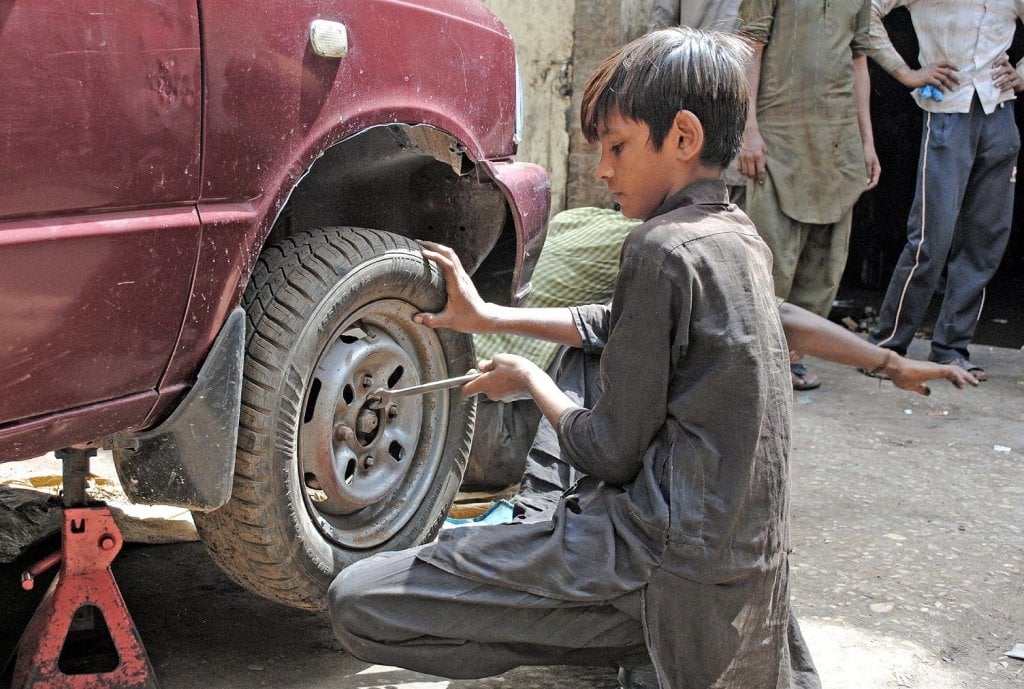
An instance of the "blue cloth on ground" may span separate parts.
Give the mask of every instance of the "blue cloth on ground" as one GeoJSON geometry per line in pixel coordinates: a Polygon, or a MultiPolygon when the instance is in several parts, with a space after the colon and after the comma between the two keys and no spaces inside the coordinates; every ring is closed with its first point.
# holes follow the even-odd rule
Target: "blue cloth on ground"
{"type": "Polygon", "coordinates": [[[471,519],[457,519],[450,517],[446,518],[445,523],[442,528],[448,528],[456,526],[487,524],[504,524],[512,522],[513,512],[513,506],[510,501],[502,499],[495,502],[483,513],[471,519]]]}

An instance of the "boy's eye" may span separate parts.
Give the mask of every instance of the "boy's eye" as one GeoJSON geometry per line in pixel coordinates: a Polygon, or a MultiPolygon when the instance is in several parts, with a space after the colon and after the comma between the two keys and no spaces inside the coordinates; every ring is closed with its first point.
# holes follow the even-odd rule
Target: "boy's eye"
{"type": "Polygon", "coordinates": [[[610,148],[611,152],[617,154],[621,152],[623,145],[622,143],[617,143],[610,146],[610,148]]]}

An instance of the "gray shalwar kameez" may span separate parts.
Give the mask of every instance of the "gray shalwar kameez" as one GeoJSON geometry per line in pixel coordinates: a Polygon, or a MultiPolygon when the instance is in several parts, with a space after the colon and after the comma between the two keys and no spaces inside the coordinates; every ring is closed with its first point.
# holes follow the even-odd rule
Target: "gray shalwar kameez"
{"type": "Polygon", "coordinates": [[[522,664],[611,663],[633,657],[646,645],[664,689],[817,686],[816,677],[798,639],[788,639],[788,459],[791,397],[787,350],[771,285],[771,255],[744,214],[726,202],[726,185],[716,181],[696,183],[669,199],[625,240],[612,306],[583,306],[572,310],[587,353],[600,355],[600,394],[584,386],[578,401],[590,404],[566,411],[556,428],[561,457],[581,476],[549,512],[508,525],[459,528],[443,532],[436,543],[370,558],[345,569],[332,586],[329,599],[335,630],[344,647],[357,658],[452,677],[486,677],[522,664]]]}

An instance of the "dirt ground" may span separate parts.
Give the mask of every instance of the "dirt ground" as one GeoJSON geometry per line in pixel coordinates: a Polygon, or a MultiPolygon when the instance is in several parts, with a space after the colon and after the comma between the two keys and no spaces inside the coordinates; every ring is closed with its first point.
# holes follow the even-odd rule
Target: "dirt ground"
{"type": "MultiPolygon", "coordinates": [[[[1024,686],[1024,662],[1003,655],[1024,638],[1024,351],[978,346],[972,359],[989,369],[990,380],[978,389],[960,392],[943,383],[927,398],[904,392],[837,366],[810,361],[824,382],[820,390],[796,394],[792,466],[793,600],[826,689],[1008,689],[1024,686]]],[[[115,574],[145,643],[162,687],[169,689],[284,687],[291,689],[455,689],[512,687],[534,689],[615,689],[614,669],[528,668],[485,680],[452,681],[358,663],[341,652],[324,616],[289,609],[262,600],[237,588],[216,569],[198,543],[129,546],[114,565],[115,574]]],[[[18,587],[19,572],[51,547],[48,543],[0,570],[0,664],[9,657],[43,587],[27,594],[18,587]]]]}

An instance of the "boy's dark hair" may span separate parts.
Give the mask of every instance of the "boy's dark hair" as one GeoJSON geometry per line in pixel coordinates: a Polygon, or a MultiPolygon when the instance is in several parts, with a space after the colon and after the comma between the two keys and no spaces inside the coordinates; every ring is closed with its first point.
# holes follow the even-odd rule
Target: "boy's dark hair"
{"type": "Polygon", "coordinates": [[[656,31],[645,35],[619,48],[591,76],[586,83],[581,108],[581,125],[584,136],[592,143],[598,140],[600,124],[613,112],[649,126],[652,149],[659,151],[678,111],[691,111],[702,124],[706,136],[700,160],[705,164],[726,167],[740,150],[748,107],[748,88],[744,66],[752,53],[747,43],[735,35],[680,27],[656,31]]]}

